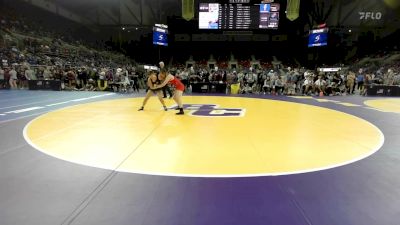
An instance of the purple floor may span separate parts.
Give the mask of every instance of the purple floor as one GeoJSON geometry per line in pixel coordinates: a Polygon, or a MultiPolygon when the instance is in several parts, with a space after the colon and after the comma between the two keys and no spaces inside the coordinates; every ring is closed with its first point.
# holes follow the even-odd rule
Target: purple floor
{"type": "MultiPolygon", "coordinates": [[[[70,105],[115,98],[134,97],[133,95],[111,95],[95,97],[106,93],[73,92],[17,91],[0,91],[0,225],[13,225],[35,224],[48,225],[60,224],[167,225],[280,225],[400,225],[400,182],[398,178],[400,170],[400,114],[381,112],[364,107],[349,107],[333,103],[320,103],[311,99],[297,99],[281,96],[255,96],[322,106],[351,114],[369,121],[378,127],[385,136],[385,142],[380,151],[365,159],[342,167],[311,173],[283,176],[269,177],[234,178],[195,178],[154,176],[123,173],[82,166],[53,158],[35,150],[24,141],[21,131],[27,123],[37,115],[70,105]],[[9,113],[42,104],[47,106],[39,109],[20,113],[9,113]],[[48,106],[57,102],[67,102],[62,105],[48,106]],[[83,101],[70,101],[81,98],[88,98],[83,101]]],[[[369,97],[347,96],[345,97],[325,97],[333,100],[361,105],[369,97]]]]}

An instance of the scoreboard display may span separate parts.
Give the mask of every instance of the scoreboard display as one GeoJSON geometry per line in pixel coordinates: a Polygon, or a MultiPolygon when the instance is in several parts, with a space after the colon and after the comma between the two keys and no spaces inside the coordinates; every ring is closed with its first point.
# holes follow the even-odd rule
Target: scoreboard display
{"type": "Polygon", "coordinates": [[[328,33],[329,29],[327,28],[322,28],[318,29],[314,29],[310,31],[308,47],[315,47],[324,46],[328,45],[328,33]]]}
{"type": "Polygon", "coordinates": [[[153,28],[153,44],[155,45],[168,46],[168,26],[161,24],[156,24],[153,28]]]}
{"type": "Polygon", "coordinates": [[[266,1],[240,0],[225,0],[227,1],[204,2],[200,1],[199,6],[199,29],[222,30],[244,30],[267,29],[277,29],[279,26],[280,3],[275,3],[271,0],[266,1]]]}

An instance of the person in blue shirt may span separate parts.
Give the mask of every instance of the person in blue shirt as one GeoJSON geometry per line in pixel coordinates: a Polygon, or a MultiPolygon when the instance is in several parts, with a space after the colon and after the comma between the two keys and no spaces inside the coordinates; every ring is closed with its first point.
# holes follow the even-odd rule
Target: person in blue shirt
{"type": "Polygon", "coordinates": [[[363,72],[365,72],[361,69],[360,68],[356,79],[357,81],[357,91],[358,89],[361,94],[364,86],[364,76],[363,72]]]}

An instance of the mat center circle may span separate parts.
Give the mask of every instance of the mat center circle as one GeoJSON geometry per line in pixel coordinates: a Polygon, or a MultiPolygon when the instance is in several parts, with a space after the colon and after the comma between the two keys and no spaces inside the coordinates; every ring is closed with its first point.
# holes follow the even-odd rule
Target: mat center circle
{"type": "MultiPolygon", "coordinates": [[[[144,98],[131,98],[103,101],[73,106],[45,114],[31,121],[24,129],[25,139],[37,149],[52,156],[68,161],[90,166],[120,171],[147,174],[186,176],[230,177],[291,174],[314,171],[331,168],[357,161],[370,155],[379,149],[383,143],[383,136],[379,129],[365,120],[342,112],[320,107],[290,102],[252,98],[197,96],[185,96],[183,100],[186,105],[185,116],[176,116],[174,110],[164,111],[156,98],[151,98],[143,111],[137,111],[144,98]]],[[[171,100],[166,100],[169,107],[175,103],[171,100]]]]}

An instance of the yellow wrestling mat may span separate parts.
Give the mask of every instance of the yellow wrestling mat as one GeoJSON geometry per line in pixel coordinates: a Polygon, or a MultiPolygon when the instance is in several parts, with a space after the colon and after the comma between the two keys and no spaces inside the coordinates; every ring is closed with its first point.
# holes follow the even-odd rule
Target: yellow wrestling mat
{"type": "Polygon", "coordinates": [[[386,112],[400,113],[400,99],[398,98],[386,98],[384,99],[368,100],[364,102],[364,104],[370,107],[377,109],[381,111],[386,112]]]}
{"type": "MultiPolygon", "coordinates": [[[[197,96],[185,96],[183,100],[186,105],[185,116],[175,116],[175,110],[163,111],[160,103],[155,96],[150,99],[144,111],[137,111],[144,98],[133,98],[103,101],[73,106],[45,114],[31,121],[24,129],[24,137],[35,148],[47,154],[67,161],[90,166],[126,172],[149,174],[182,176],[231,177],[293,174],[328,169],[360,160],[372,154],[382,146],[384,138],[380,130],[369,122],[354,116],[334,110],[308,105],[281,101],[250,98],[197,96]]],[[[171,100],[166,100],[169,107],[175,103],[171,100]]]]}

